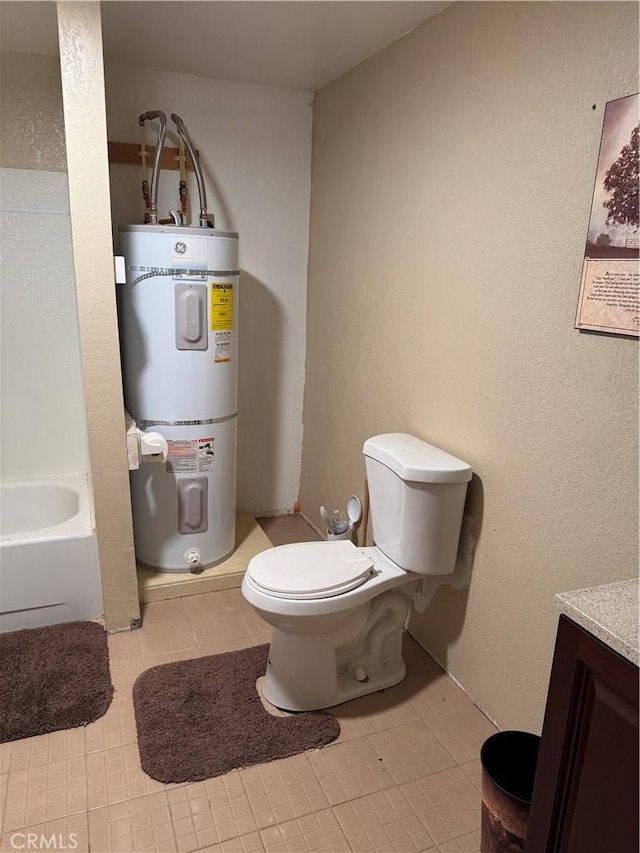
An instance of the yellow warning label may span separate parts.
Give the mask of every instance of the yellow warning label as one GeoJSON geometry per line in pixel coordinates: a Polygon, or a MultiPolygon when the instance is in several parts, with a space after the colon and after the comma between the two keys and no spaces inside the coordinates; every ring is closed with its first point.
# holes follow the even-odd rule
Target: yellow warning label
{"type": "Polygon", "coordinates": [[[234,324],[234,296],[232,283],[213,283],[211,286],[211,331],[229,331],[233,330],[234,324]]]}

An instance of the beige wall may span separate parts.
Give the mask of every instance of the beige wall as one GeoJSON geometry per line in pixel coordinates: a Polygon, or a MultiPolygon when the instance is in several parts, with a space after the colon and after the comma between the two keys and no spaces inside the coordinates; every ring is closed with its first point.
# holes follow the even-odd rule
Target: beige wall
{"type": "Polygon", "coordinates": [[[0,113],[2,117],[0,124],[0,165],[13,168],[57,171],[66,171],[66,155],[59,58],[55,57],[9,51],[2,51],[0,55],[0,113]]]}
{"type": "Polygon", "coordinates": [[[111,232],[109,182],[100,7],[96,2],[58,2],[62,87],[67,147],[70,209],[91,464],[91,470],[106,625],[109,630],[125,630],[138,621],[140,615],[135,562],[124,423],[124,410],[117,325],[111,232]]]}
{"type": "Polygon", "coordinates": [[[370,434],[409,431],[471,462],[475,473],[468,508],[476,520],[477,549],[470,587],[462,591],[440,590],[425,615],[413,614],[410,629],[501,727],[540,729],[556,626],[553,593],[634,575],[637,570],[637,358],[634,340],[573,330],[585,238],[605,101],[637,91],[637,9],[633,3],[457,3],[318,93],[315,99],[302,490],[303,511],[319,526],[318,505],[339,505],[363,483],[362,441],[370,434]]]}

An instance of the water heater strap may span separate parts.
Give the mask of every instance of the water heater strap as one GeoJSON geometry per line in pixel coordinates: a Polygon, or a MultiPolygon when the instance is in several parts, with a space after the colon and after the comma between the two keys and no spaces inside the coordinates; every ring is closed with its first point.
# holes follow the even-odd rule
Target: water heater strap
{"type": "Polygon", "coordinates": [[[141,420],[137,419],[136,422],[139,428],[145,430],[155,426],[192,426],[222,423],[237,417],[237,411],[231,415],[218,418],[195,420],[179,420],[175,421],[163,420],[141,420]]]}
{"type": "Polygon", "coordinates": [[[185,269],[176,267],[172,268],[167,268],[136,266],[128,266],[129,272],[142,272],[143,274],[134,279],[131,283],[133,286],[143,280],[154,277],[173,277],[177,275],[219,277],[239,276],[240,270],[200,270],[185,269]]]}

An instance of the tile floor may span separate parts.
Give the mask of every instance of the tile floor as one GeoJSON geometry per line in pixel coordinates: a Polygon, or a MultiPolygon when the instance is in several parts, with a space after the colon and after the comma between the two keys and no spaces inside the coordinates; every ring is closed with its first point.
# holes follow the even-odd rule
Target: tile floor
{"type": "Polygon", "coordinates": [[[156,664],[237,649],[268,641],[270,632],[246,605],[239,590],[234,589],[144,605],[144,626],[138,631],[109,636],[115,696],[107,715],[83,729],[54,733],[0,746],[0,815],[2,819],[1,851],[36,849],[98,851],[105,853],[219,851],[292,851],[382,851],[450,853],[479,850],[480,787],[479,747],[495,728],[462,692],[408,635],[405,639],[406,679],[394,688],[349,702],[335,709],[342,729],[339,739],[327,747],[263,765],[238,770],[203,782],[166,785],[148,778],[139,767],[131,688],[138,673],[156,664]]]}

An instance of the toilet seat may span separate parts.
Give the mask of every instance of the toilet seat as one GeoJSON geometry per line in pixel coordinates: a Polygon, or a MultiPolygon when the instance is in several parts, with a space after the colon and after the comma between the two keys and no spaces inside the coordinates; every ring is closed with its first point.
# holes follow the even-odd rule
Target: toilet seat
{"type": "Polygon", "coordinates": [[[262,552],[251,560],[247,572],[252,583],[264,594],[291,600],[315,600],[337,596],[363,585],[376,571],[373,563],[350,541],[331,542],[307,542],[282,546],[262,552]]]}

